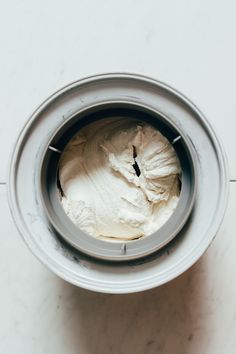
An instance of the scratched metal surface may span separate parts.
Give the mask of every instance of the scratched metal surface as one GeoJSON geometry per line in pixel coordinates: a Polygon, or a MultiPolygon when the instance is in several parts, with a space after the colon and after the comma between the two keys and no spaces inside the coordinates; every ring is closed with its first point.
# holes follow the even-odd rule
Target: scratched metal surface
{"type": "MultiPolygon", "coordinates": [[[[131,75],[109,74],[85,79],[68,86],[50,98],[38,109],[24,128],[17,142],[11,160],[9,172],[9,204],[18,229],[27,244],[35,255],[54,272],[70,282],[90,290],[112,293],[126,293],[144,290],[160,285],[176,277],[186,270],[199,258],[209,245],[215,236],[223,217],[228,196],[229,178],[224,156],[216,136],[201,113],[184,97],[164,84],[145,78],[131,75]],[[96,246],[103,255],[112,253],[117,257],[121,258],[119,243],[111,245],[109,250],[105,248],[104,241],[95,240],[87,245],[87,236],[81,233],[79,236],[67,219],[62,222],[64,214],[59,215],[48,212],[46,218],[45,209],[50,210],[48,199],[42,203],[39,183],[44,152],[54,135],[66,121],[70,122],[75,113],[102,102],[114,102],[118,100],[130,102],[131,95],[133,104],[140,104],[158,112],[179,128],[190,149],[194,152],[195,188],[194,207],[188,221],[177,235],[181,235],[172,248],[168,248],[168,257],[157,257],[137,265],[117,265],[101,263],[90,260],[82,260],[80,256],[75,257],[75,252],[63,246],[53,230],[52,226],[67,240],[73,244],[80,236],[80,250],[84,250],[90,254],[96,254],[96,246]],[[66,258],[64,250],[70,256],[66,258]],[[77,263],[74,258],[80,259],[77,263]]],[[[155,233],[148,238],[147,245],[143,240],[137,241],[140,251],[144,250],[155,241],[155,233]]],[[[171,219],[165,226],[166,236],[170,238],[175,221],[171,219]]],[[[132,245],[128,246],[126,255],[129,260],[129,249],[132,257],[132,245]]],[[[187,212],[181,214],[181,219],[187,216],[187,212]]],[[[181,203],[176,212],[182,211],[181,203]]],[[[179,225],[185,220],[175,222],[179,225]]]]}

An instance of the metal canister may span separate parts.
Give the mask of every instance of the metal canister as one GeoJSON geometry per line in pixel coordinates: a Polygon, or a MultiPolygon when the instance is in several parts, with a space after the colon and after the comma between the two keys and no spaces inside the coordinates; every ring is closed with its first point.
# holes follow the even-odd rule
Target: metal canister
{"type": "Polygon", "coordinates": [[[54,272],[69,282],[91,290],[113,293],[126,293],[139,291],[160,285],[176,277],[190,267],[205,251],[214,237],[223,218],[227,202],[229,182],[226,159],[220,143],[213,130],[201,112],[185,96],[163,83],[140,75],[115,73],[89,77],[70,84],[49,97],[32,115],[21,132],[12,153],[8,181],[9,204],[16,224],[23,238],[34,254],[54,272]],[[182,170],[182,185],[179,204],[171,217],[162,228],[155,233],[145,238],[127,243],[111,243],[89,237],[75,227],[65,215],[59,203],[57,184],[57,171],[60,154],[68,141],[82,126],[102,115],[109,117],[120,114],[128,116],[137,116],[159,128],[173,145],[180,159],[182,170]]]}

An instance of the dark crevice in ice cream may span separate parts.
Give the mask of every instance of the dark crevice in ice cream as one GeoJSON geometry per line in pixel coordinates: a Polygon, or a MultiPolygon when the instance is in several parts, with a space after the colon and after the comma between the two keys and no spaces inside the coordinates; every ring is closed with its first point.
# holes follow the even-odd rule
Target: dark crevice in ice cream
{"type": "Polygon", "coordinates": [[[136,147],[133,145],[132,144],[133,149],[133,153],[134,163],[132,165],[134,169],[137,176],[138,178],[141,174],[141,171],[138,164],[136,160],[135,160],[137,156],[136,147]]]}

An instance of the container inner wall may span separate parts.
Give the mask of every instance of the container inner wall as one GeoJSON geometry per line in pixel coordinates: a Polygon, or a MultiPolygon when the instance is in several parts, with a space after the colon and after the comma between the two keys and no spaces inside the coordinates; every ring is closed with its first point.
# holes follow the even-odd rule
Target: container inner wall
{"type": "Polygon", "coordinates": [[[185,223],[193,205],[193,200],[195,193],[195,181],[194,164],[191,150],[181,132],[163,116],[138,105],[118,103],[99,105],[86,110],[75,115],[65,122],[55,134],[49,145],[57,150],[46,149],[41,169],[41,193],[48,218],[57,232],[71,245],[80,251],[91,256],[102,259],[115,261],[116,260],[122,261],[135,259],[147,256],[163,247],[175,237],[181,229],[185,223]],[[84,126],[96,120],[114,117],[125,117],[146,122],[151,125],[157,128],[170,142],[174,142],[174,147],[180,161],[182,172],[182,185],[179,202],[174,212],[168,221],[155,233],[142,239],[135,240],[126,244],[116,244],[93,238],[77,228],[69,219],[62,208],[60,203],[58,191],[58,166],[60,155],[56,150],[63,151],[66,145],[77,132],[84,126]]]}

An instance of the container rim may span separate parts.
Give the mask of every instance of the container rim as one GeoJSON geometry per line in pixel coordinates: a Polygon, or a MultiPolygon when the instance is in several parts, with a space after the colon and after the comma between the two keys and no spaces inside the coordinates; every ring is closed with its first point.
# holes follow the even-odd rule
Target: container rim
{"type": "MultiPolygon", "coordinates": [[[[212,127],[203,114],[191,100],[177,90],[162,82],[146,76],[134,73],[116,72],[110,73],[98,74],[74,81],[60,89],[46,99],[32,114],[20,131],[15,143],[12,148],[12,152],[9,161],[7,180],[7,194],[9,207],[16,226],[24,241],[31,251],[39,260],[56,274],[65,280],[73,284],[90,290],[108,293],[131,293],[146,290],[165,283],[177,277],[193,265],[206,250],[209,246],[214,238],[222,222],[226,210],[229,191],[229,174],[226,154],[220,141],[216,135],[212,127]],[[169,94],[190,110],[198,124],[203,127],[205,134],[210,140],[218,162],[219,168],[219,177],[221,182],[221,186],[218,199],[219,203],[213,220],[209,220],[208,224],[204,228],[204,235],[194,247],[177,262],[170,260],[165,272],[160,274],[156,268],[156,273],[151,276],[143,276],[138,279],[128,283],[118,282],[116,284],[99,279],[95,281],[88,279],[82,274],[80,276],[53,257],[46,253],[45,249],[41,248],[32,234],[28,224],[23,218],[23,215],[20,209],[20,199],[17,180],[17,175],[19,164],[19,160],[23,151],[25,137],[37,116],[50,104],[56,99],[63,96],[70,89],[99,80],[115,79],[135,80],[163,90],[169,94]]],[[[202,154],[202,150],[197,152],[202,154]]]]}

